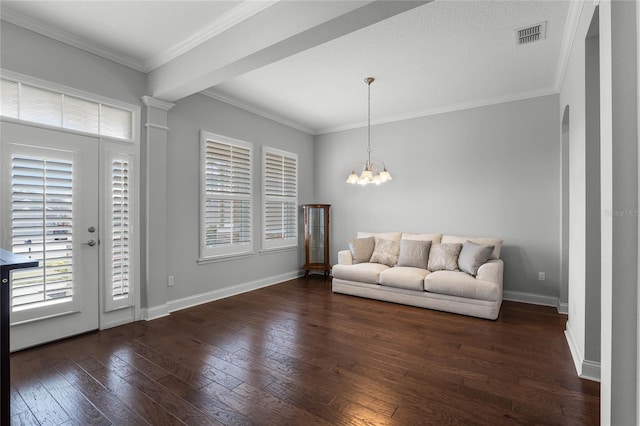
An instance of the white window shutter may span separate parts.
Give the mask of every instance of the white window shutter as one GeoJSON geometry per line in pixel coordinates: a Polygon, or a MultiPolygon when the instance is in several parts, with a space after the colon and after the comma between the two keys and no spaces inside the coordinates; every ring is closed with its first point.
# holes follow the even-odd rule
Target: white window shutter
{"type": "Polygon", "coordinates": [[[201,137],[202,177],[200,259],[215,257],[251,253],[253,249],[252,226],[252,144],[203,131],[201,137]]]}
{"type": "Polygon", "coordinates": [[[110,311],[134,305],[133,291],[134,285],[133,270],[134,266],[132,260],[134,250],[132,237],[134,188],[133,155],[125,153],[111,152],[107,156],[106,163],[109,173],[107,188],[110,201],[106,207],[106,218],[105,246],[106,261],[105,310],[110,311]]]}
{"type": "Polygon", "coordinates": [[[298,242],[298,197],[297,182],[298,160],[297,154],[266,147],[263,150],[263,226],[262,249],[272,249],[297,246],[298,242]]]}

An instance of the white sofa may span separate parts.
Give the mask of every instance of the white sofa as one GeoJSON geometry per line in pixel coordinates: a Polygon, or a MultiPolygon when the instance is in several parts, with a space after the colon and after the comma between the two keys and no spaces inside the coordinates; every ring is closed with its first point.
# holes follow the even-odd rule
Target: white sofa
{"type": "Polygon", "coordinates": [[[499,258],[503,240],[496,238],[471,238],[437,234],[412,234],[399,232],[385,233],[375,233],[359,232],[357,238],[366,241],[372,236],[377,247],[379,240],[397,241],[399,245],[403,240],[431,241],[431,256],[439,251],[433,248],[438,244],[454,246],[473,243],[485,246],[485,254],[491,251],[486,246],[494,246],[488,259],[478,267],[475,276],[459,270],[444,270],[430,271],[421,267],[386,265],[359,259],[363,262],[355,264],[351,250],[343,250],[338,252],[338,263],[332,269],[332,288],[334,292],[461,314],[493,320],[497,318],[501,307],[503,292],[503,261],[499,258]]]}

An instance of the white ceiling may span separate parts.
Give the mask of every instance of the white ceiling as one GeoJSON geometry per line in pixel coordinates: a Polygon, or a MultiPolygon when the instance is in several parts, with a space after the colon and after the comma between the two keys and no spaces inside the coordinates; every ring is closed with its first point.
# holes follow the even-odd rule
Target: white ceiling
{"type": "MultiPolygon", "coordinates": [[[[366,122],[367,100],[365,77],[372,76],[377,79],[372,85],[372,122],[383,122],[557,92],[566,60],[565,55],[573,34],[577,3],[563,0],[543,1],[512,0],[508,1],[482,0],[470,1],[436,0],[292,54],[231,75],[205,92],[210,95],[314,134],[360,126],[366,122]],[[514,29],[547,21],[547,39],[528,45],[516,46],[514,29]]],[[[270,8],[274,11],[275,1],[4,1],[0,2],[3,19],[145,72],[155,72],[206,41],[223,37],[226,31],[270,8]]],[[[254,32],[274,32],[287,18],[275,14],[268,25],[255,26],[254,32]]]]}

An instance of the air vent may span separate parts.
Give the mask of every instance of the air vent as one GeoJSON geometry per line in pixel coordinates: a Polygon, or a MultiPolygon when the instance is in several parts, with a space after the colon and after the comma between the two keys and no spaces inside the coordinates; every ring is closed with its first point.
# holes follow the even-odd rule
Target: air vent
{"type": "Polygon", "coordinates": [[[519,45],[526,44],[545,39],[546,37],[546,21],[540,23],[515,30],[516,40],[516,44],[519,45]]]}

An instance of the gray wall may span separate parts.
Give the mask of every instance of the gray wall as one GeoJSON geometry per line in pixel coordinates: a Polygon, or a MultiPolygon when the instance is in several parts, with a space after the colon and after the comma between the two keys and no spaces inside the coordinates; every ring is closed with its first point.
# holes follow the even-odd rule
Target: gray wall
{"type": "Polygon", "coordinates": [[[0,45],[1,59],[0,66],[6,69],[107,97],[137,105],[141,104],[140,99],[145,93],[146,78],[145,74],[124,66],[6,22],[2,21],[0,27],[0,45]]]}
{"type": "Polygon", "coordinates": [[[299,249],[255,254],[251,257],[198,265],[196,261],[199,247],[199,160],[200,129],[254,143],[254,250],[259,251],[261,238],[261,146],[267,146],[297,153],[299,162],[299,204],[313,202],[313,137],[304,133],[202,95],[196,94],[181,100],[169,111],[169,141],[168,150],[169,166],[167,171],[168,225],[168,274],[175,276],[175,286],[168,289],[169,301],[284,274],[299,272],[304,263],[302,246],[303,238],[303,222],[300,216],[299,224],[301,245],[299,249]]]}
{"type": "Polygon", "coordinates": [[[358,231],[386,231],[433,232],[467,236],[496,236],[504,238],[505,244],[501,257],[505,260],[505,290],[529,293],[557,298],[559,294],[560,272],[560,129],[558,95],[548,96],[378,125],[372,128],[372,159],[384,159],[394,180],[381,186],[354,186],[344,183],[354,161],[366,159],[366,128],[321,135],[316,138],[316,198],[318,202],[334,204],[332,228],[333,260],[335,264],[338,250],[346,248],[346,240],[355,236],[358,231]],[[540,270],[546,272],[546,282],[537,281],[540,270]]]}

